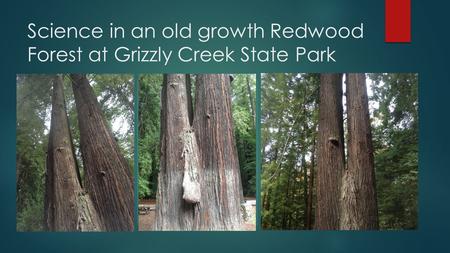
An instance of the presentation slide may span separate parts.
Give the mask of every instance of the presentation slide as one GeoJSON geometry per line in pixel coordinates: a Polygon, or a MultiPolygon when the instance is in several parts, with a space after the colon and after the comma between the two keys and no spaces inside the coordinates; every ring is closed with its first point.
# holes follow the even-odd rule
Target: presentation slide
{"type": "Polygon", "coordinates": [[[41,1],[17,0],[4,2],[2,10],[0,113],[0,156],[3,174],[0,178],[0,252],[83,252],[181,252],[185,253],[234,252],[396,252],[449,252],[450,205],[446,200],[450,194],[450,137],[447,100],[450,90],[448,14],[450,4],[437,1],[401,0],[271,0],[185,1],[179,0],[41,1]]]}

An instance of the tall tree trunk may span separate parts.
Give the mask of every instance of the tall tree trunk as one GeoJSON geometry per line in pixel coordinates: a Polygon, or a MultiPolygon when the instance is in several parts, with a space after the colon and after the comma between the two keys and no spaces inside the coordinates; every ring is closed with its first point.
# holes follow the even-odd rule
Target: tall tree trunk
{"type": "Polygon", "coordinates": [[[185,74],[165,74],[163,83],[161,99],[162,103],[161,115],[160,164],[160,169],[158,179],[158,184],[155,229],[158,230],[196,230],[201,229],[199,222],[199,208],[201,199],[204,195],[200,190],[200,171],[199,152],[195,137],[190,125],[189,118],[188,99],[185,74]]]}
{"type": "Polygon", "coordinates": [[[86,188],[91,196],[100,218],[107,231],[131,231],[133,228],[134,205],[132,176],[132,172],[127,161],[121,153],[120,149],[110,130],[101,110],[99,104],[92,88],[86,76],[82,74],[71,74],[73,93],[74,93],[77,110],[80,133],[80,146],[84,163],[86,184],[86,188]]]}
{"type": "Polygon", "coordinates": [[[240,230],[242,225],[242,220],[240,212],[240,198],[242,189],[240,186],[240,175],[238,158],[233,129],[230,89],[230,80],[227,74],[201,74],[197,76],[194,121],[193,125],[195,130],[201,155],[200,161],[203,176],[202,191],[202,201],[200,206],[202,227],[213,230],[240,230]]]}
{"type": "Polygon", "coordinates": [[[340,228],[346,230],[361,230],[378,229],[378,217],[373,152],[371,128],[369,115],[368,100],[365,76],[364,74],[348,74],[346,95],[347,99],[348,153],[348,165],[343,177],[342,186],[342,206],[341,213],[340,228]]]}
{"type": "Polygon", "coordinates": [[[342,76],[339,74],[320,74],[320,93],[319,116],[318,158],[317,171],[317,200],[315,224],[316,229],[323,230],[332,230],[339,229],[340,203],[339,204],[340,192],[340,187],[344,165],[344,147],[343,124],[342,91],[342,76]]]}
{"type": "MultiPolygon", "coordinates": [[[[45,184],[44,207],[44,227],[46,231],[54,231],[55,227],[54,222],[54,212],[55,208],[54,203],[54,194],[55,190],[54,183],[54,175],[52,161],[53,160],[52,156],[52,152],[48,152],[54,149],[53,148],[51,142],[49,141],[47,149],[46,165],[45,184]]],[[[49,135],[49,139],[52,139],[52,132],[50,129],[49,135]]]]}
{"type": "Polygon", "coordinates": [[[47,167],[45,203],[46,223],[47,229],[51,231],[87,231],[100,230],[101,226],[95,209],[89,196],[82,190],[77,171],[78,171],[73,149],[66,111],[64,98],[62,77],[58,74],[53,81],[52,112],[47,157],[47,167]]]}

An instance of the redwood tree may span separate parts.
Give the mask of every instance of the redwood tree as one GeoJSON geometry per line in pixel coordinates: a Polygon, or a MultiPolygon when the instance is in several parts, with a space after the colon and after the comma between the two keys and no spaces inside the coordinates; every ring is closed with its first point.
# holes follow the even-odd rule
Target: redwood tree
{"type": "Polygon", "coordinates": [[[330,230],[339,229],[340,205],[340,185],[345,162],[344,153],[343,119],[342,96],[342,74],[320,74],[320,92],[318,134],[317,178],[316,183],[317,195],[317,199],[315,223],[315,228],[321,230],[330,230]]]}
{"type": "Polygon", "coordinates": [[[200,229],[199,224],[200,189],[199,162],[199,153],[195,137],[190,125],[188,103],[190,100],[187,92],[186,79],[187,75],[181,74],[165,74],[164,77],[161,98],[162,105],[161,112],[160,161],[160,170],[158,178],[158,185],[155,226],[155,230],[195,230],[200,229]]]}
{"type": "Polygon", "coordinates": [[[93,90],[85,74],[71,74],[73,92],[75,97],[80,135],[80,147],[84,164],[85,174],[85,182],[87,190],[91,197],[98,212],[99,216],[107,231],[121,231],[133,229],[133,214],[134,207],[133,194],[132,172],[127,161],[121,153],[120,149],[105,119],[93,90]]]}
{"type": "Polygon", "coordinates": [[[98,219],[97,213],[93,205],[89,196],[82,190],[77,166],[72,145],[65,105],[63,90],[63,83],[61,75],[57,75],[53,81],[52,109],[51,116],[51,122],[48,146],[47,157],[46,189],[45,194],[45,222],[47,230],[52,231],[92,231],[101,229],[101,224],[98,219]]]}
{"type": "Polygon", "coordinates": [[[196,89],[194,121],[194,130],[196,134],[201,155],[200,163],[202,170],[202,203],[201,222],[203,227],[212,230],[240,230],[242,222],[240,211],[241,190],[240,185],[240,175],[238,157],[234,136],[232,114],[230,88],[230,79],[228,75],[222,74],[201,74],[197,76],[196,89]]]}
{"type": "Polygon", "coordinates": [[[164,78],[162,93],[161,131],[161,159],[156,211],[156,229],[161,230],[240,230],[242,222],[240,211],[240,179],[238,157],[234,137],[231,110],[230,81],[228,75],[220,74],[213,74],[197,75],[194,115],[193,120],[193,126],[190,125],[189,114],[189,89],[186,84],[186,75],[174,74],[166,74],[164,78]]]}
{"type": "Polygon", "coordinates": [[[378,213],[375,181],[374,162],[371,128],[369,114],[367,90],[365,78],[365,74],[361,73],[354,74],[352,73],[347,75],[346,91],[348,136],[347,140],[348,158],[348,166],[343,176],[342,187],[342,203],[340,229],[351,230],[359,230],[378,229],[378,213]]]}

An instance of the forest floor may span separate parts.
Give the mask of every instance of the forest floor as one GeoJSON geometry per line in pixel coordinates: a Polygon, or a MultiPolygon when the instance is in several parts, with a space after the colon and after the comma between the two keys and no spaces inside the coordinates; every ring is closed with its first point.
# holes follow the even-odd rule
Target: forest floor
{"type": "MultiPolygon", "coordinates": [[[[144,200],[139,200],[139,231],[148,231],[152,230],[152,227],[155,220],[155,204],[156,204],[154,199],[148,199],[144,200]]],[[[253,198],[246,198],[246,202],[242,205],[245,207],[245,214],[242,210],[242,214],[245,219],[243,230],[246,231],[256,231],[256,200],[253,198]]]]}

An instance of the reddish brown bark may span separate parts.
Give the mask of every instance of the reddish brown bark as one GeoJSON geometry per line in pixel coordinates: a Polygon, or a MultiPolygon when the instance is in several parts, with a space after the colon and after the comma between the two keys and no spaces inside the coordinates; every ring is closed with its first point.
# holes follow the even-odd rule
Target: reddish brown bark
{"type": "Polygon", "coordinates": [[[98,212],[99,216],[107,231],[129,231],[133,229],[133,221],[134,211],[132,173],[127,161],[121,153],[120,149],[111,132],[100,108],[99,104],[92,88],[86,76],[82,74],[71,74],[73,93],[74,93],[77,110],[80,133],[80,146],[84,164],[86,188],[91,197],[98,212]]]}
{"type": "Polygon", "coordinates": [[[231,103],[230,86],[230,79],[228,75],[222,74],[201,74],[197,76],[196,88],[194,122],[193,124],[196,135],[201,156],[202,180],[202,202],[200,207],[201,211],[201,226],[213,230],[241,230],[242,222],[240,211],[240,198],[241,194],[238,156],[234,138],[231,103]]]}
{"type": "Polygon", "coordinates": [[[348,138],[347,142],[348,156],[348,165],[343,177],[342,186],[342,202],[340,228],[347,230],[361,230],[378,229],[378,220],[373,151],[371,128],[369,114],[367,91],[366,83],[364,74],[351,74],[347,74],[347,90],[346,88],[348,138]]]}
{"type": "Polygon", "coordinates": [[[198,75],[196,84],[195,109],[193,120],[193,130],[190,125],[189,108],[189,96],[187,90],[186,75],[180,74],[166,74],[164,79],[162,95],[161,132],[161,161],[157,199],[156,230],[236,230],[241,229],[240,198],[240,177],[231,116],[231,99],[229,91],[229,79],[227,75],[198,75]]]}
{"type": "Polygon", "coordinates": [[[320,74],[320,81],[319,125],[318,148],[317,179],[317,199],[315,223],[315,228],[321,230],[330,230],[339,229],[340,207],[340,187],[344,165],[344,147],[343,124],[342,93],[342,78],[341,74],[320,74]]]}
{"type": "MultiPolygon", "coordinates": [[[[160,139],[161,147],[160,168],[158,180],[158,185],[155,228],[157,230],[196,230],[201,229],[198,222],[199,216],[198,211],[199,203],[196,203],[191,194],[188,200],[183,199],[184,191],[196,190],[195,187],[200,183],[199,172],[198,150],[194,134],[190,127],[188,99],[186,83],[186,75],[182,74],[165,74],[163,84],[161,96],[162,105],[161,112],[161,135],[160,139]],[[189,177],[190,171],[193,177],[192,185],[184,185],[186,189],[183,188],[184,176],[189,177]],[[191,186],[191,190],[186,188],[191,186]]],[[[199,201],[201,196],[197,196],[199,201]]]]}
{"type": "Polygon", "coordinates": [[[95,209],[92,204],[90,197],[82,190],[77,171],[77,166],[73,150],[71,137],[69,129],[64,99],[62,78],[59,75],[55,77],[53,84],[52,109],[47,159],[46,189],[45,200],[45,221],[47,230],[52,231],[87,231],[100,230],[101,226],[95,209]]]}

